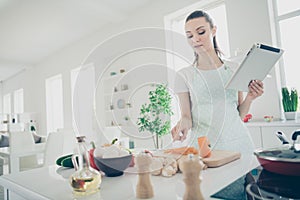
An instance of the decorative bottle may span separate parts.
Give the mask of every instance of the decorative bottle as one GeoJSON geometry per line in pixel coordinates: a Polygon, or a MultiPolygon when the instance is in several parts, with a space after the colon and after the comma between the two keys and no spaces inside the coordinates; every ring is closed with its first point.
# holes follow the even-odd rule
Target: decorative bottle
{"type": "Polygon", "coordinates": [[[71,175],[70,179],[70,183],[72,188],[75,195],[87,195],[92,194],[98,191],[99,191],[101,182],[101,174],[96,170],[90,167],[89,156],[87,148],[85,142],[85,136],[78,136],[80,137],[76,137],[78,145],[78,155],[73,155],[72,160],[73,164],[76,171],[71,175]]]}

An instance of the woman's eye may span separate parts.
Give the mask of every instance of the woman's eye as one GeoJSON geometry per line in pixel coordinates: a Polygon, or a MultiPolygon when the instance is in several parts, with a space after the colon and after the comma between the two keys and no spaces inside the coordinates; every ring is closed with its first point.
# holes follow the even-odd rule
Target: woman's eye
{"type": "Polygon", "coordinates": [[[202,31],[197,33],[200,35],[206,34],[205,33],[205,31],[202,31]]]}
{"type": "Polygon", "coordinates": [[[189,39],[193,37],[192,35],[187,35],[187,39],[188,37],[189,39]]]}

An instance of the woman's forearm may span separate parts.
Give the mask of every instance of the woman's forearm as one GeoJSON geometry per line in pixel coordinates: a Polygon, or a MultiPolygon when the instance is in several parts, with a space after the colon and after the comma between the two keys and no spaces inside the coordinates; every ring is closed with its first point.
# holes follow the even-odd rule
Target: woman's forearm
{"type": "Polygon", "coordinates": [[[247,95],[243,102],[238,106],[239,116],[240,114],[241,119],[243,119],[244,118],[247,113],[248,115],[249,110],[253,100],[252,101],[249,97],[248,99],[248,95],[247,95]]]}

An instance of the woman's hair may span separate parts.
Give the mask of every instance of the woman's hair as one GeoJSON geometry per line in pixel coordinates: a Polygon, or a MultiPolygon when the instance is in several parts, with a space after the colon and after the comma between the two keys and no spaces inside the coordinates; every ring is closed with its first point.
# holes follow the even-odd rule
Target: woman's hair
{"type": "MultiPolygon", "coordinates": [[[[214,23],[212,18],[205,12],[201,10],[196,10],[198,11],[195,11],[189,15],[186,19],[185,23],[186,23],[191,20],[197,18],[204,17],[207,22],[209,23],[211,28],[215,27],[214,26],[214,23]]],[[[213,43],[215,51],[219,57],[222,55],[222,52],[219,47],[216,40],[216,36],[214,36],[213,39],[213,43]]],[[[197,60],[197,57],[196,58],[197,60]]]]}

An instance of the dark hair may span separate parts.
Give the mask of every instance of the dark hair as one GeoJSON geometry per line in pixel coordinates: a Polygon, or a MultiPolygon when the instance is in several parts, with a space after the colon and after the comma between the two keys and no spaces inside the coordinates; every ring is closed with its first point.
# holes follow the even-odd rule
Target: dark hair
{"type": "MultiPolygon", "coordinates": [[[[210,27],[213,28],[215,26],[212,18],[205,12],[201,10],[196,10],[198,11],[195,11],[189,15],[186,19],[185,23],[186,23],[191,20],[197,18],[204,17],[206,21],[210,24],[210,27]]],[[[222,55],[222,52],[219,47],[216,40],[216,36],[214,36],[213,39],[213,43],[215,51],[219,57],[222,55]]]]}

